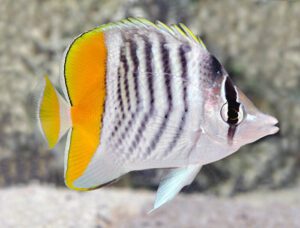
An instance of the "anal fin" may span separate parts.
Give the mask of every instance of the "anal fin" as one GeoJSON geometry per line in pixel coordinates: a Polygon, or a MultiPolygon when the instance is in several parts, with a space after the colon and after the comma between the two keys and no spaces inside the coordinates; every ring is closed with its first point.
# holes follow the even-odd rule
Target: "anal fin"
{"type": "Polygon", "coordinates": [[[194,179],[200,170],[202,166],[203,165],[191,165],[184,167],[172,169],[161,181],[157,191],[155,203],[153,209],[148,213],[150,213],[158,208],[167,202],[173,199],[180,191],[184,186],[191,184],[194,179]]]}
{"type": "Polygon", "coordinates": [[[100,154],[98,150],[95,155],[82,175],[73,182],[74,188],[81,190],[81,189],[88,190],[93,190],[110,184],[118,180],[120,176],[126,173],[122,166],[117,166],[111,154],[105,152],[100,149],[101,153],[100,154]]]}

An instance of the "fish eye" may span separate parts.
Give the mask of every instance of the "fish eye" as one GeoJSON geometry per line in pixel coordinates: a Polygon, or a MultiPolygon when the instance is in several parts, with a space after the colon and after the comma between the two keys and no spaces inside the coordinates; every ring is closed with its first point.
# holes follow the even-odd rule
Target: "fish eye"
{"type": "Polygon", "coordinates": [[[238,110],[228,105],[228,102],[227,102],[222,106],[220,114],[224,122],[225,122],[231,125],[237,125],[241,123],[243,121],[244,117],[244,109],[242,105],[243,104],[240,104],[238,110]]]}

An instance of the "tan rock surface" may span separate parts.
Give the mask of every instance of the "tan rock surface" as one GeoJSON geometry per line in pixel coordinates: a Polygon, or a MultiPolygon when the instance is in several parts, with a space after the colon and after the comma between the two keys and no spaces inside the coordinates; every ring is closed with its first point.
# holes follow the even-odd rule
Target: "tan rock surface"
{"type": "Polygon", "coordinates": [[[266,192],[260,192],[242,195],[231,198],[194,194],[187,195],[181,194],[175,200],[150,214],[147,214],[153,204],[154,196],[153,192],[145,191],[136,191],[125,189],[105,188],[89,192],[81,193],[45,185],[32,184],[28,186],[8,188],[0,190],[0,227],[53,227],[57,228],[82,227],[94,227],[113,228],[117,227],[136,228],[146,227],[195,228],[202,227],[211,228],[226,227],[230,228],[255,227],[300,227],[300,188],[270,193],[266,192]]]}

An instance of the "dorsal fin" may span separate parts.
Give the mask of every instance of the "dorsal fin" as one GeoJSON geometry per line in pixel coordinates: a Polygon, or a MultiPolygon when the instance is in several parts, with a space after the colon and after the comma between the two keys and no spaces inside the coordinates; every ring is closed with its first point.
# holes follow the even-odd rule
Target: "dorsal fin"
{"type": "Polygon", "coordinates": [[[165,32],[171,35],[177,39],[184,41],[192,42],[193,43],[200,44],[200,46],[206,50],[206,47],[201,38],[196,36],[188,27],[181,23],[177,25],[176,24],[169,26],[160,21],[156,21],[156,23],[154,23],[144,18],[129,18],[118,21],[106,24],[103,25],[98,28],[100,28],[104,31],[108,29],[119,28],[119,29],[134,28],[140,28],[142,27],[148,29],[152,29],[156,30],[160,32],[165,32]]]}

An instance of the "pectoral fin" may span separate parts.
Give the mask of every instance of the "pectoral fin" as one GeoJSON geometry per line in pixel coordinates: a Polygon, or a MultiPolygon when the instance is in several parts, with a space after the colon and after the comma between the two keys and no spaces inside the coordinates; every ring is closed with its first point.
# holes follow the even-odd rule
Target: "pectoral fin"
{"type": "Polygon", "coordinates": [[[178,168],[173,169],[164,177],[163,177],[158,189],[155,202],[154,207],[150,212],[150,213],[175,197],[180,191],[183,187],[192,183],[197,174],[200,170],[202,166],[203,165],[189,165],[189,166],[178,168]]]}

